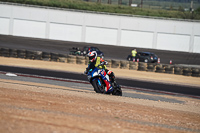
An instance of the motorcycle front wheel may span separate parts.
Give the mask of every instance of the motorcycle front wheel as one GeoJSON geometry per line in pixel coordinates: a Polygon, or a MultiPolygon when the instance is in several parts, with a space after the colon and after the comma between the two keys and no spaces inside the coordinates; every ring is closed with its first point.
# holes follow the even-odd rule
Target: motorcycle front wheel
{"type": "Polygon", "coordinates": [[[101,85],[99,83],[99,79],[94,79],[92,82],[92,86],[94,87],[94,91],[97,93],[104,93],[105,91],[104,85],[102,83],[100,79],[101,85]]]}

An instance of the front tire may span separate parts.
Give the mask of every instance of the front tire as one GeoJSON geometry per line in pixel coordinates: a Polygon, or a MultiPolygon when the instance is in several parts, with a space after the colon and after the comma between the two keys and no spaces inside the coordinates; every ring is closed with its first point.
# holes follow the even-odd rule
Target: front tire
{"type": "Polygon", "coordinates": [[[145,59],[144,62],[147,63],[149,62],[148,59],[145,59]]]}
{"type": "Polygon", "coordinates": [[[91,84],[92,84],[93,88],[94,86],[94,91],[97,93],[104,93],[105,91],[105,89],[102,83],[101,82],[101,87],[99,84],[97,79],[94,79],[91,84]]]}
{"type": "Polygon", "coordinates": [[[130,61],[132,60],[132,57],[129,55],[128,54],[127,60],[130,61]]]}

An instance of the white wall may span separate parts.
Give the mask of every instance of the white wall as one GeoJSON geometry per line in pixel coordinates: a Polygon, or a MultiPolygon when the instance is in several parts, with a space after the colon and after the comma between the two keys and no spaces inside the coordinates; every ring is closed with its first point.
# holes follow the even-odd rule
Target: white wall
{"type": "Polygon", "coordinates": [[[58,23],[50,23],[49,34],[49,39],[61,40],[72,41],[81,42],[81,36],[82,26],[78,25],[61,24],[58,23]]]}
{"type": "Polygon", "coordinates": [[[195,36],[194,39],[194,48],[193,52],[196,53],[200,53],[200,36],[195,36]]]}
{"type": "Polygon", "coordinates": [[[122,30],[121,33],[121,45],[126,46],[135,47],[148,48],[152,48],[153,36],[153,32],[138,31],[122,30]]]}
{"type": "Polygon", "coordinates": [[[189,47],[190,37],[189,35],[185,35],[171,34],[162,33],[158,33],[157,45],[157,49],[159,49],[166,50],[164,49],[179,51],[188,51],[189,47]]]}
{"type": "Polygon", "coordinates": [[[85,42],[91,43],[104,44],[110,45],[114,45],[116,44],[117,36],[117,29],[102,28],[98,27],[86,27],[86,35],[85,42]]]}
{"type": "Polygon", "coordinates": [[[60,10],[21,6],[0,4],[0,34],[29,37],[71,41],[80,42],[85,42],[99,44],[113,45],[133,47],[148,48],[167,50],[200,53],[200,21],[192,22],[184,21],[180,21],[149,18],[142,18],[136,17],[122,16],[103,14],[99,14],[74,11],[66,10],[60,10]]]}
{"type": "Polygon", "coordinates": [[[9,25],[10,19],[8,18],[0,18],[0,34],[3,34],[8,35],[9,33],[9,25]]]}
{"type": "Polygon", "coordinates": [[[14,19],[13,24],[13,35],[16,36],[34,37],[39,38],[45,38],[45,33],[46,23],[44,22],[31,21],[27,20],[22,20],[14,19]]]}

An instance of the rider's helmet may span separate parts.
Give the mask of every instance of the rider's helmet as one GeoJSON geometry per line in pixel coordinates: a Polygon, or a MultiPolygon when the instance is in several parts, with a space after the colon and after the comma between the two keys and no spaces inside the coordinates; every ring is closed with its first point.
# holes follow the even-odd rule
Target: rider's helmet
{"type": "Polygon", "coordinates": [[[95,51],[91,51],[93,52],[89,52],[88,55],[90,62],[92,62],[96,60],[97,56],[97,52],[95,51]]]}

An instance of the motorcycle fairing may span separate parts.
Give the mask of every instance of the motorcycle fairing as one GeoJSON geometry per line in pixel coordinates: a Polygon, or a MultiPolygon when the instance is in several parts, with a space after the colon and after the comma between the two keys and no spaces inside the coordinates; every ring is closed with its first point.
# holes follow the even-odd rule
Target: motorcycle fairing
{"type": "Polygon", "coordinates": [[[105,90],[106,92],[114,90],[113,89],[111,83],[109,82],[109,78],[104,69],[101,69],[101,70],[100,74],[103,80],[106,85],[105,90]]]}

